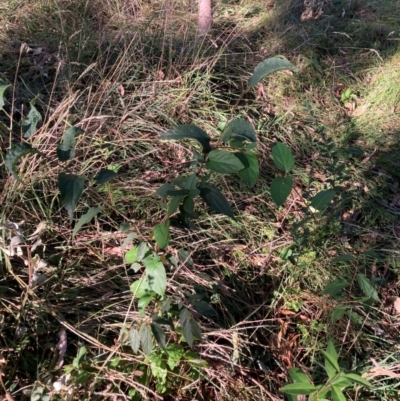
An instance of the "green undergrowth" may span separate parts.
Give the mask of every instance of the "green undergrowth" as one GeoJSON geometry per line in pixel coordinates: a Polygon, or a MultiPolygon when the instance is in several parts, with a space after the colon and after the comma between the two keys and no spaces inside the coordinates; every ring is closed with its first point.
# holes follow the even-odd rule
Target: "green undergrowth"
{"type": "Polygon", "coordinates": [[[399,95],[398,50],[400,11],[397,1],[378,2],[373,0],[323,2],[323,13],[315,20],[302,20],[303,1],[216,1],[212,37],[196,38],[196,2],[182,1],[6,1],[0,7],[0,124],[1,150],[0,181],[0,273],[1,388],[15,399],[182,399],[299,400],[298,394],[307,394],[309,399],[350,400],[396,400],[398,396],[399,233],[398,146],[399,95]],[[202,148],[191,141],[162,141],[160,137],[179,125],[194,124],[210,136],[212,149],[230,150],[219,138],[228,122],[237,119],[245,120],[256,132],[256,155],[260,166],[258,181],[251,187],[234,174],[212,175],[209,182],[223,194],[229,205],[228,216],[214,212],[209,202],[197,201],[189,226],[176,215],[165,217],[166,200],[155,193],[162,185],[186,173],[202,148]],[[247,83],[255,66],[268,57],[284,55],[297,69],[278,72],[250,88],[247,83]],[[86,177],[84,189],[72,212],[59,185],[64,173],[86,177]],[[137,295],[139,280],[148,280],[150,270],[163,264],[166,274],[144,308],[147,293],[137,295]],[[18,159],[11,177],[7,159],[11,148],[21,141],[37,149],[18,159]],[[272,150],[282,145],[294,156],[294,168],[280,167],[272,150]],[[293,189],[279,197],[270,189],[273,179],[291,177],[293,189]],[[169,244],[164,247],[154,227],[169,220],[169,244]],[[34,108],[41,117],[35,124],[29,114],[34,108]],[[131,256],[139,246],[143,254],[131,256]]]}

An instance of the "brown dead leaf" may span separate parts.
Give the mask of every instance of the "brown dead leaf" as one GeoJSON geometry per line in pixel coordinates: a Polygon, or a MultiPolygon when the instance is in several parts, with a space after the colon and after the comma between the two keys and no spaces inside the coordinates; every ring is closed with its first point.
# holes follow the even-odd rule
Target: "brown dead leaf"
{"type": "Polygon", "coordinates": [[[119,85],[118,86],[118,91],[121,96],[124,96],[125,95],[125,91],[123,85],[121,84],[119,85]]]}
{"type": "Polygon", "coordinates": [[[400,369],[400,365],[396,365],[391,367],[391,370],[381,367],[375,360],[371,358],[372,364],[373,362],[374,367],[368,371],[365,375],[366,380],[370,380],[378,376],[380,376],[391,377],[400,379],[400,373],[396,373],[395,371],[400,369]]]}
{"type": "Polygon", "coordinates": [[[396,314],[400,314],[400,297],[396,297],[396,298],[393,304],[394,306],[394,310],[396,314]]]}
{"type": "Polygon", "coordinates": [[[369,103],[367,103],[358,107],[354,110],[353,109],[352,116],[354,117],[358,117],[362,115],[367,111],[369,107],[369,103]]]}

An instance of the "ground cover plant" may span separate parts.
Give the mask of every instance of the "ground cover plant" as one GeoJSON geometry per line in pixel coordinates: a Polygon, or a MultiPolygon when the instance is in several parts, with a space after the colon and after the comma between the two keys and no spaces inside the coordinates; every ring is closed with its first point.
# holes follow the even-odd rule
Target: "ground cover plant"
{"type": "Polygon", "coordinates": [[[197,36],[197,1],[147,1],[5,0],[0,6],[0,191],[0,384],[6,399],[47,399],[282,400],[397,400],[399,388],[399,296],[398,255],[399,207],[398,139],[400,88],[398,47],[400,12],[398,2],[354,1],[214,1],[213,29],[205,36],[197,36]]]}

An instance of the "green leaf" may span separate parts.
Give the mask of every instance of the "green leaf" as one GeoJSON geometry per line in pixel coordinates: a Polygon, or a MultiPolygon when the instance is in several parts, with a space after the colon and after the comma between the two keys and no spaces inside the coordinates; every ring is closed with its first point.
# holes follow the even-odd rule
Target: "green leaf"
{"type": "Polygon", "coordinates": [[[225,144],[231,141],[238,142],[242,143],[247,140],[251,142],[256,142],[257,140],[255,131],[251,124],[247,121],[239,118],[233,120],[228,123],[221,134],[221,138],[224,144],[225,144]]]}
{"type": "Polygon", "coordinates": [[[200,327],[196,320],[194,320],[193,317],[190,321],[191,329],[192,333],[196,339],[200,341],[202,340],[201,331],[200,327]]]}
{"type": "Polygon", "coordinates": [[[344,377],[358,384],[368,387],[373,387],[373,385],[368,381],[361,377],[360,375],[352,373],[347,373],[349,374],[344,374],[344,377]]]}
{"type": "Polygon", "coordinates": [[[192,174],[188,176],[180,176],[174,179],[173,182],[181,188],[190,191],[196,188],[197,181],[197,177],[196,174],[192,174]]]}
{"type": "Polygon", "coordinates": [[[182,331],[184,337],[188,345],[191,347],[193,346],[194,339],[192,331],[192,327],[190,321],[192,317],[190,313],[187,308],[182,308],[180,312],[179,318],[182,331]]]}
{"type": "Polygon", "coordinates": [[[294,65],[284,58],[278,57],[272,57],[274,58],[269,58],[258,64],[255,68],[253,74],[248,81],[248,85],[251,86],[257,85],[263,78],[275,72],[283,70],[289,70],[297,72],[298,70],[294,65]]]}
{"type": "Polygon", "coordinates": [[[297,395],[308,395],[317,390],[317,387],[309,383],[301,382],[297,382],[295,383],[289,384],[281,388],[280,387],[280,391],[286,393],[286,394],[297,395]]]}
{"type": "Polygon", "coordinates": [[[151,330],[157,342],[160,346],[161,348],[165,349],[166,347],[166,343],[165,334],[162,328],[159,324],[153,322],[152,324],[151,322],[151,330]]]}
{"type": "Polygon", "coordinates": [[[197,188],[199,188],[201,197],[206,203],[210,207],[217,212],[225,215],[232,218],[234,217],[232,210],[228,202],[225,197],[216,187],[211,184],[202,184],[197,188]]]}
{"type": "Polygon", "coordinates": [[[170,369],[173,370],[177,365],[182,358],[185,352],[183,346],[179,344],[173,344],[173,343],[168,345],[166,349],[167,349],[168,359],[167,363],[170,369]]]}
{"type": "Polygon", "coordinates": [[[153,343],[150,329],[149,328],[146,323],[143,323],[140,328],[139,335],[140,333],[140,341],[143,352],[147,355],[150,355],[153,349],[153,343]]]}
{"type": "Polygon", "coordinates": [[[210,138],[206,132],[198,127],[194,125],[190,124],[191,125],[180,125],[172,129],[161,135],[160,139],[165,140],[188,139],[195,139],[201,144],[203,149],[203,153],[209,153],[212,149],[210,145],[210,138]]]}
{"type": "Polygon", "coordinates": [[[73,362],[73,366],[77,368],[78,368],[81,363],[83,358],[87,353],[87,349],[85,346],[81,346],[78,350],[77,356],[74,358],[73,362]]]}
{"type": "Polygon", "coordinates": [[[155,296],[156,295],[152,290],[148,295],[142,296],[138,301],[138,307],[140,314],[140,315],[142,318],[145,314],[145,309],[150,303],[155,296]]]}
{"type": "Polygon", "coordinates": [[[193,197],[189,196],[188,196],[184,198],[183,205],[182,204],[183,209],[188,216],[192,218],[196,217],[195,216],[194,209],[194,202],[193,197]]]}
{"type": "Polygon", "coordinates": [[[333,263],[344,262],[352,261],[356,259],[354,255],[350,254],[345,254],[343,255],[339,255],[333,258],[332,258],[331,262],[333,263]]]}
{"type": "Polygon", "coordinates": [[[206,167],[211,170],[217,172],[225,174],[234,173],[244,169],[245,167],[239,159],[232,153],[225,150],[214,150],[209,153],[208,159],[206,163],[206,167]]]}
{"type": "Polygon", "coordinates": [[[129,250],[125,255],[125,259],[126,263],[130,264],[134,263],[138,261],[138,246],[135,246],[129,250]]]}
{"type": "Polygon", "coordinates": [[[167,211],[167,213],[168,217],[172,216],[178,209],[180,203],[184,196],[174,196],[170,201],[168,204],[167,211]]]}
{"type": "Polygon", "coordinates": [[[349,308],[345,305],[337,305],[331,312],[330,317],[331,315],[331,321],[334,323],[341,319],[344,315],[348,309],[349,308]]]}
{"type": "Polygon", "coordinates": [[[141,242],[138,247],[137,249],[137,253],[136,257],[138,262],[142,261],[144,258],[149,249],[148,245],[144,242],[141,242]]]}
{"type": "Polygon", "coordinates": [[[333,190],[325,190],[320,192],[313,197],[311,201],[310,206],[317,210],[321,211],[321,210],[325,209],[334,198],[336,194],[337,193],[333,190]]]}
{"type": "Polygon", "coordinates": [[[61,198],[62,202],[68,213],[70,220],[70,224],[72,224],[73,218],[73,213],[76,206],[83,192],[84,188],[84,183],[85,179],[84,176],[80,176],[71,174],[67,174],[63,172],[61,172],[58,177],[58,186],[61,194],[61,198]]]}
{"type": "Polygon", "coordinates": [[[247,152],[243,153],[235,153],[235,156],[239,158],[242,163],[245,167],[244,169],[237,172],[239,176],[245,183],[251,187],[255,185],[258,179],[259,175],[259,164],[258,160],[257,155],[252,152],[247,152]]]}
{"type": "Polygon", "coordinates": [[[334,297],[340,294],[343,289],[348,287],[350,284],[347,280],[343,279],[337,279],[332,282],[327,284],[323,291],[323,295],[324,294],[330,295],[334,297]]]}
{"type": "Polygon", "coordinates": [[[164,265],[159,261],[151,260],[145,263],[146,273],[146,280],[147,278],[149,289],[160,295],[164,295],[167,283],[166,271],[164,265]]]}
{"type": "Polygon", "coordinates": [[[168,193],[169,191],[173,191],[175,190],[175,186],[171,183],[165,183],[155,191],[156,194],[162,197],[166,197],[169,196],[168,193]]]}
{"type": "Polygon", "coordinates": [[[137,329],[131,328],[129,335],[130,344],[132,349],[135,354],[138,352],[140,345],[140,334],[137,329]]]}
{"type": "Polygon", "coordinates": [[[360,287],[364,294],[368,297],[380,303],[380,299],[378,294],[374,287],[371,283],[369,279],[363,274],[358,274],[357,276],[357,280],[360,287]]]}
{"type": "Polygon", "coordinates": [[[295,164],[293,156],[291,150],[287,146],[280,142],[276,142],[272,147],[272,155],[275,166],[281,171],[285,173],[289,173],[293,169],[295,164]]]}
{"type": "Polygon", "coordinates": [[[339,369],[338,362],[338,356],[335,348],[331,340],[328,343],[327,350],[323,351],[324,357],[324,366],[329,378],[331,379],[341,370],[337,370],[339,369]]]}
{"type": "Polygon", "coordinates": [[[331,390],[332,400],[335,401],[347,401],[346,398],[342,392],[340,388],[341,387],[333,386],[332,385],[331,390]]]}
{"type": "Polygon", "coordinates": [[[193,302],[193,308],[200,314],[204,316],[215,317],[217,316],[217,314],[213,307],[207,302],[201,300],[193,302]]]}
{"type": "Polygon", "coordinates": [[[81,216],[79,220],[75,226],[73,232],[73,237],[77,234],[82,227],[84,225],[88,223],[101,211],[101,207],[91,207],[85,214],[81,216]]]}
{"type": "MultiPolygon", "coordinates": [[[[322,351],[323,356],[324,354],[325,362],[325,367],[329,364],[338,374],[340,371],[340,370],[337,359],[335,359],[335,357],[326,351],[322,351]]],[[[329,370],[329,372],[327,368],[327,373],[332,373],[332,369],[329,370]]]]}
{"type": "Polygon", "coordinates": [[[30,110],[27,116],[22,119],[20,124],[22,128],[22,130],[24,134],[24,138],[28,138],[32,136],[36,131],[37,125],[42,119],[42,117],[38,110],[33,105],[34,101],[32,101],[30,110]]]}
{"type": "Polygon", "coordinates": [[[70,127],[63,135],[61,143],[57,147],[57,156],[60,161],[66,161],[72,159],[75,155],[75,146],[76,142],[75,138],[84,132],[81,129],[76,127],[70,127]]]}
{"type": "Polygon", "coordinates": [[[150,295],[151,292],[148,281],[145,279],[139,279],[132,283],[133,284],[129,287],[132,293],[135,297],[142,298],[142,297],[150,295]]]}
{"type": "Polygon", "coordinates": [[[114,178],[119,176],[119,174],[112,170],[108,169],[101,169],[100,171],[95,178],[96,183],[99,184],[104,184],[108,182],[114,178]]]}
{"type": "Polygon", "coordinates": [[[299,382],[310,384],[311,384],[309,377],[299,368],[290,368],[289,371],[289,375],[292,380],[294,383],[299,382]]]}
{"type": "Polygon", "coordinates": [[[272,182],[270,189],[272,198],[274,202],[278,207],[284,204],[291,192],[293,185],[293,181],[291,176],[287,176],[285,177],[275,177],[272,182]]]}
{"type": "Polygon", "coordinates": [[[32,146],[25,142],[21,142],[14,145],[9,149],[5,157],[5,165],[8,170],[16,180],[22,183],[22,181],[19,177],[16,169],[16,165],[20,158],[28,154],[33,153],[38,153],[37,149],[32,148],[32,146]]]}
{"type": "Polygon", "coordinates": [[[156,242],[160,249],[163,249],[167,247],[169,242],[169,231],[170,221],[171,220],[167,219],[165,221],[159,224],[157,224],[154,228],[154,235],[156,242]]]}
{"type": "Polygon", "coordinates": [[[7,85],[0,85],[0,110],[2,110],[5,104],[4,99],[4,94],[7,89],[12,86],[9,84],[7,85]]]}

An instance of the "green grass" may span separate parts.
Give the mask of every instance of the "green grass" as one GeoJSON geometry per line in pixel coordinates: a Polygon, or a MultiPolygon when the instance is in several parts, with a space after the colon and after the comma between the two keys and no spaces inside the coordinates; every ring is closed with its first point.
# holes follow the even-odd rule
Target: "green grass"
{"type": "MultiPolygon", "coordinates": [[[[1,158],[0,171],[0,220],[19,223],[25,238],[31,236],[39,226],[43,228],[27,242],[43,242],[31,256],[26,245],[21,247],[29,265],[36,254],[49,263],[42,271],[48,279],[35,290],[28,289],[29,273],[23,258],[5,253],[16,230],[1,228],[0,316],[2,389],[18,399],[39,387],[56,399],[168,399],[284,399],[278,389],[290,382],[287,369],[298,366],[317,383],[325,380],[320,365],[328,339],[334,339],[345,369],[366,375],[374,388],[346,391],[347,400],[395,400],[398,395],[398,317],[392,303],[399,295],[398,229],[399,225],[398,184],[399,61],[398,42],[400,11],[397,1],[331,1],[317,21],[300,22],[303,1],[216,1],[213,38],[196,41],[196,2],[125,1],[119,0],[81,2],[42,0],[33,2],[8,0],[0,6],[0,78],[13,86],[6,92],[4,112],[0,112],[1,158]],[[176,256],[182,247],[190,254],[194,264],[168,265],[168,296],[186,299],[201,289],[218,314],[214,319],[192,311],[202,330],[203,342],[195,342],[194,350],[208,366],[184,359],[167,375],[168,391],[162,396],[150,360],[141,353],[133,353],[125,332],[141,320],[129,286],[141,276],[126,265],[121,247],[128,234],[120,227],[127,224],[136,244],[143,241],[154,243],[152,228],[165,217],[155,190],[184,171],[193,154],[189,143],[158,141],[161,134],[175,125],[193,123],[206,130],[216,142],[219,134],[218,125],[235,117],[245,118],[257,131],[261,175],[257,185],[251,190],[231,175],[212,180],[226,195],[235,213],[235,221],[212,213],[200,202],[194,231],[173,226],[167,256],[176,256]],[[76,221],[90,207],[100,205],[103,211],[74,237],[58,193],[57,175],[66,168],[56,160],[56,146],[71,123],[86,131],[78,139],[75,158],[67,167],[73,173],[94,177],[102,168],[118,166],[123,176],[103,186],[87,185],[75,212],[76,221]],[[11,144],[22,140],[19,122],[34,97],[44,125],[27,141],[43,153],[22,159],[18,166],[24,185],[9,177],[3,158],[11,144]],[[275,173],[270,149],[275,140],[283,141],[295,153],[294,190],[283,207],[275,207],[268,188],[275,173]],[[300,69],[296,74],[279,73],[262,81],[263,96],[257,98],[257,88],[248,90],[246,82],[256,64],[266,57],[282,54],[300,69]],[[333,179],[341,188],[333,204],[322,214],[308,213],[305,199],[330,186],[333,179]],[[366,305],[356,277],[361,272],[373,281],[381,301],[366,305]],[[339,299],[322,293],[327,284],[338,278],[350,282],[339,299]],[[59,332],[63,327],[68,334],[63,366],[57,365],[59,332]],[[70,370],[70,398],[66,389],[56,394],[52,384],[70,370]],[[348,87],[356,96],[349,106],[342,103],[341,95],[348,87]],[[83,345],[87,352],[78,368],[70,368],[83,345]],[[351,262],[335,262],[335,256],[353,254],[351,262]],[[347,312],[335,321],[337,306],[345,307],[347,312]],[[346,149],[358,148],[360,155],[351,155],[346,149]]],[[[176,333],[167,335],[168,344],[185,344],[176,333]]]]}

